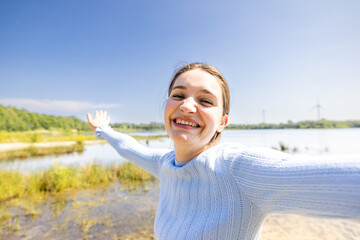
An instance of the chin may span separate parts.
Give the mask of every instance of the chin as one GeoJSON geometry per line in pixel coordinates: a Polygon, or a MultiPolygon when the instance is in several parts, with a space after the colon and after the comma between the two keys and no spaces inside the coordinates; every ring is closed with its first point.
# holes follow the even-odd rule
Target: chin
{"type": "Polygon", "coordinates": [[[185,134],[173,134],[169,137],[174,141],[172,142],[179,143],[188,143],[190,140],[189,136],[188,136],[185,134]]]}

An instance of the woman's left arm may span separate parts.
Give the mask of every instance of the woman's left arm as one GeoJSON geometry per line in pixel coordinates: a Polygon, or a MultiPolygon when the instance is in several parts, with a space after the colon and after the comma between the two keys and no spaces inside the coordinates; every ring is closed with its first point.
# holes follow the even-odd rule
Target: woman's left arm
{"type": "Polygon", "coordinates": [[[284,212],[325,217],[360,219],[360,155],[332,155],[316,157],[312,156],[292,155],[269,149],[256,149],[252,150],[244,150],[235,158],[228,162],[229,167],[240,188],[249,198],[249,199],[263,211],[267,213],[278,212],[284,212]]]}

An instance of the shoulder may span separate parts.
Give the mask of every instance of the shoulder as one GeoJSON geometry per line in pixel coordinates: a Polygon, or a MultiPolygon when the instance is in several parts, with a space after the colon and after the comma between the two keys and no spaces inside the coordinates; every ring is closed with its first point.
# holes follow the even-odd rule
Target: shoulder
{"type": "Polygon", "coordinates": [[[167,162],[174,162],[175,160],[175,151],[173,150],[167,149],[161,157],[160,159],[162,163],[167,162]]]}

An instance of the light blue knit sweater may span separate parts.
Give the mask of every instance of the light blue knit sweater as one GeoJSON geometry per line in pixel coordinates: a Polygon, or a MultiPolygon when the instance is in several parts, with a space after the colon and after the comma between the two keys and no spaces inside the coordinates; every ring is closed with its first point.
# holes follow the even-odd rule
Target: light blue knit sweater
{"type": "Polygon", "coordinates": [[[116,132],[109,127],[98,127],[97,134],[101,137],[106,139],[119,153],[156,177],[160,180],[160,197],[155,222],[155,233],[156,239],[206,239],[247,240],[258,239],[263,222],[269,213],[283,212],[325,217],[360,219],[360,156],[331,156],[317,157],[290,155],[268,149],[252,149],[236,144],[222,144],[212,147],[195,158],[184,166],[178,168],[175,164],[175,154],[173,150],[150,149],[141,145],[130,136],[116,132]]]}

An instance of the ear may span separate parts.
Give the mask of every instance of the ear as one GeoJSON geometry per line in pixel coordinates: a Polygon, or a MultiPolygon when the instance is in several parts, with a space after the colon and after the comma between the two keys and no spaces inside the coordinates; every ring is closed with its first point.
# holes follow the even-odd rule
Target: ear
{"type": "Polygon", "coordinates": [[[221,122],[217,129],[218,134],[219,133],[222,132],[228,123],[228,115],[226,115],[222,117],[221,122]]]}

